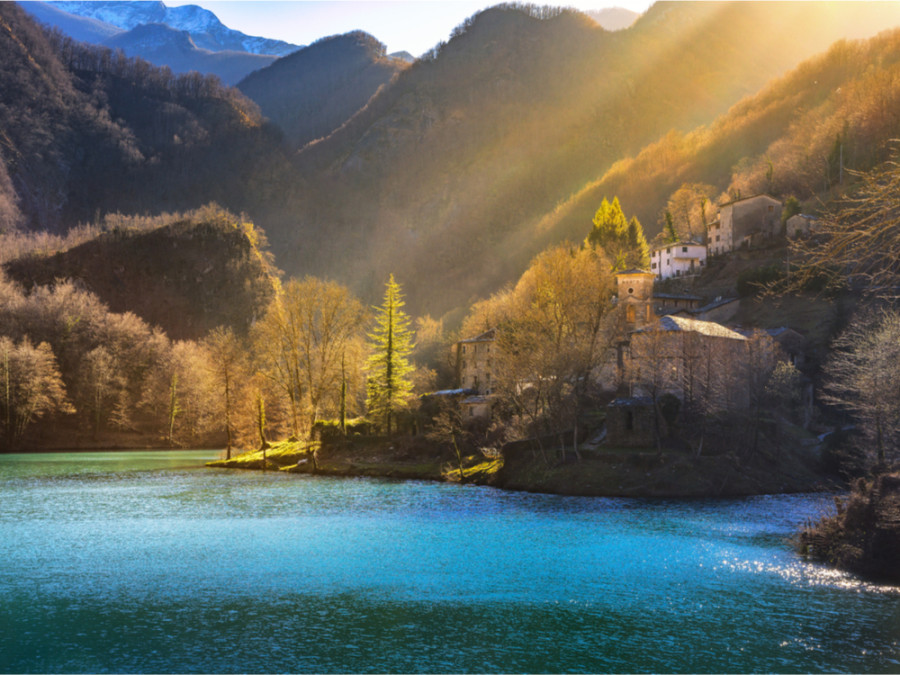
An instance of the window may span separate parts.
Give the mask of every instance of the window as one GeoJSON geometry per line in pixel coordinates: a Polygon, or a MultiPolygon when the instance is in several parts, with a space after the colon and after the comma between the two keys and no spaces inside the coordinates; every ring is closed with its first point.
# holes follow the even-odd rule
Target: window
{"type": "Polygon", "coordinates": [[[651,265],[651,269],[656,269],[657,267],[657,263],[655,262],[654,261],[651,265]]]}
{"type": "Polygon", "coordinates": [[[768,208],[768,212],[772,213],[774,211],[774,207],[773,205],[769,205],[768,208]]]}
{"type": "Polygon", "coordinates": [[[462,353],[465,354],[467,349],[466,345],[462,345],[462,353]]]}
{"type": "Polygon", "coordinates": [[[666,249],[666,253],[669,254],[671,253],[671,247],[670,247],[666,249]]]}
{"type": "Polygon", "coordinates": [[[682,252],[685,253],[689,252],[688,251],[688,247],[687,246],[683,246],[682,248],[682,252]]]}
{"type": "Polygon", "coordinates": [[[720,235],[716,235],[715,241],[718,242],[720,241],[720,235]]]}

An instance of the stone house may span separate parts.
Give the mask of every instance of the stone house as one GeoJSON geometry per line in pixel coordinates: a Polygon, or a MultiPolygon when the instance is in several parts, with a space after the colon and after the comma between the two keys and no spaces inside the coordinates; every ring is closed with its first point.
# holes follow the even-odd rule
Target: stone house
{"type": "Polygon", "coordinates": [[[681,312],[691,313],[699,308],[702,297],[691,294],[680,294],[662,293],[658,292],[653,294],[652,299],[655,312],[658,316],[669,314],[675,314],[681,312]]]}
{"type": "Polygon", "coordinates": [[[808,236],[815,231],[818,220],[813,216],[805,214],[797,214],[786,220],[786,237],[793,239],[804,236],[808,236]]]}
{"type": "Polygon", "coordinates": [[[632,332],[621,361],[624,369],[620,379],[627,384],[629,396],[658,398],[666,394],[674,395],[684,404],[691,404],[702,399],[709,410],[742,408],[749,404],[747,388],[743,374],[750,366],[750,346],[748,338],[717,323],[680,316],[669,315],[632,332]]]}
{"type": "Polygon", "coordinates": [[[699,274],[705,266],[707,257],[707,246],[693,241],[680,241],[655,247],[651,252],[651,271],[655,274],[657,279],[662,280],[675,277],[690,276],[699,274]]]}
{"type": "Polygon", "coordinates": [[[457,345],[457,372],[459,387],[467,392],[468,396],[460,401],[465,410],[464,415],[470,418],[489,418],[491,413],[491,393],[495,381],[496,329],[491,329],[475,337],[459,341],[457,345]]]}
{"type": "Polygon", "coordinates": [[[617,398],[607,405],[606,412],[606,445],[613,448],[645,448],[651,446],[655,443],[655,417],[656,413],[652,399],[648,398],[617,398]]]}
{"type": "Polygon", "coordinates": [[[735,200],[719,206],[719,215],[717,221],[711,224],[708,231],[708,251],[710,255],[717,255],[745,247],[752,247],[780,234],[781,224],[782,202],[767,195],[757,195],[752,197],[735,200]]]}

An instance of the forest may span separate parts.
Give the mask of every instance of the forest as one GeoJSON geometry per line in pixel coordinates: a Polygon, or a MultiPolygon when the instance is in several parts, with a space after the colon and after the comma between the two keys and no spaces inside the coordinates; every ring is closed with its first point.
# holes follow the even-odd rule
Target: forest
{"type": "MultiPolygon", "coordinates": [[[[831,281],[827,293],[883,297],[893,283],[894,217],[879,186],[892,179],[898,32],[862,41],[839,43],[726,110],[749,85],[737,75],[761,64],[749,58],[735,27],[681,47],[685,61],[665,66],[669,35],[724,18],[763,30],[776,19],[752,7],[704,5],[654,9],[630,32],[608,35],[574,12],[503,6],[479,14],[457,29],[450,41],[398,75],[337,131],[293,154],[283,134],[247,97],[208,76],[182,76],[41,30],[10,2],[0,6],[4,92],[0,224],[2,233],[3,449],[115,442],[129,436],[173,446],[259,447],[278,437],[311,438],[322,424],[378,432],[420,430],[439,418],[455,440],[464,428],[457,409],[432,410],[421,395],[456,386],[455,341],[498,328],[497,422],[459,435],[471,448],[570,432],[602,401],[589,374],[605,367],[623,319],[613,300],[614,271],[647,265],[647,234],[701,238],[718,201],[765,191],[822,216],[824,236],[793,244],[795,269],[831,281]],[[721,97],[691,78],[716,50],[724,51],[721,97]],[[838,234],[850,214],[864,214],[872,235],[861,250],[838,234]],[[584,110],[566,105],[568,98],[599,102],[612,90],[620,96],[584,110]],[[588,74],[599,61],[609,65],[608,82],[588,74]],[[581,190],[584,179],[608,166],[605,176],[581,190]],[[626,69],[621,63],[642,46],[646,52],[626,69]],[[860,250],[886,252],[887,258],[860,255],[860,250]],[[840,249],[816,248],[844,240],[840,249]]],[[[852,407],[865,398],[859,383],[828,401],[861,423],[877,448],[896,447],[893,408],[852,407]]],[[[792,408],[797,382],[795,373],[771,371],[753,385],[755,431],[764,405],[792,408]]],[[[863,366],[835,361],[821,375],[827,391],[840,392],[863,366]]],[[[890,335],[891,317],[874,306],[864,325],[868,334],[890,335]]],[[[766,54],[766,68],[775,69],[812,46],[794,43],[790,55],[766,54]]],[[[856,354],[859,337],[836,342],[835,356],[856,354]]]]}

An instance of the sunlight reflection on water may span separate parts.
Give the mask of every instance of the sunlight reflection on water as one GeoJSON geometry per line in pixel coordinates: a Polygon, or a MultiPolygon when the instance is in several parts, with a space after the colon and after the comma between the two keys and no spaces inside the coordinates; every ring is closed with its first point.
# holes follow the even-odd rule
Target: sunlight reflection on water
{"type": "Polygon", "coordinates": [[[801,523],[830,503],[830,496],[790,496],[729,500],[666,501],[557,497],[427,483],[338,479],[201,469],[203,454],[116,453],[99,457],[71,455],[31,460],[0,457],[0,543],[0,671],[9,672],[304,672],[435,672],[758,671],[897,670],[900,621],[899,589],[872,585],[799,559],[787,541],[801,523]]]}

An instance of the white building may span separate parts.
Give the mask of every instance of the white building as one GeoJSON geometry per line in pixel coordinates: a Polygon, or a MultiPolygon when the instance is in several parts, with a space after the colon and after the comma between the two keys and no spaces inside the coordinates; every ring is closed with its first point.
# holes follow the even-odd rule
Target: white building
{"type": "Polygon", "coordinates": [[[658,280],[699,274],[705,266],[707,257],[707,249],[706,245],[688,241],[675,242],[654,248],[651,253],[651,270],[658,280]]]}

